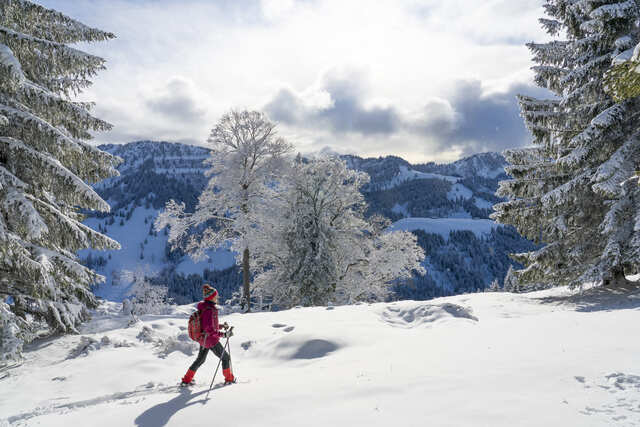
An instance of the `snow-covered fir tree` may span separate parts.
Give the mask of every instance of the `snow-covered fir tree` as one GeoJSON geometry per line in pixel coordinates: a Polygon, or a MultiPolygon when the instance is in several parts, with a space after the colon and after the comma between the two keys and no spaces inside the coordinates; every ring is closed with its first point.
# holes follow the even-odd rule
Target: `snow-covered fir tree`
{"type": "Polygon", "coordinates": [[[229,112],[222,117],[212,131],[208,140],[212,149],[208,174],[211,178],[206,188],[201,195],[194,213],[185,213],[185,206],[172,201],[167,203],[165,211],[158,216],[156,223],[156,230],[170,226],[169,241],[176,247],[184,246],[197,259],[203,257],[207,249],[217,248],[229,241],[233,241],[241,259],[243,270],[243,291],[246,309],[250,309],[249,299],[250,295],[250,242],[245,238],[255,224],[256,207],[261,204],[284,164],[284,157],[292,151],[292,146],[282,138],[277,136],[276,125],[262,112],[242,110],[229,112]],[[195,233],[189,233],[199,226],[206,228],[195,233]]]}
{"type": "Polygon", "coordinates": [[[607,94],[603,77],[615,58],[638,44],[638,5],[636,1],[594,0],[548,0],[544,6],[549,17],[540,21],[551,36],[566,35],[566,39],[540,44],[532,43],[528,45],[534,56],[537,84],[553,92],[557,98],[541,100],[523,96],[519,97],[523,117],[534,138],[534,148],[506,150],[505,155],[510,165],[506,170],[514,179],[502,182],[497,194],[510,197],[510,201],[495,206],[494,218],[503,223],[512,224],[526,237],[546,244],[541,250],[516,255],[516,259],[527,267],[514,273],[521,285],[541,283],[579,285],[590,280],[613,286],[625,282],[625,272],[633,272],[638,268],[640,257],[640,197],[637,186],[631,186],[629,180],[640,163],[640,144],[637,124],[640,111],[640,99],[634,98],[617,101],[607,94]]]}
{"type": "Polygon", "coordinates": [[[503,282],[503,290],[509,292],[519,292],[520,288],[518,282],[518,280],[514,274],[513,266],[509,266],[509,268],[503,282]]]}
{"type": "Polygon", "coordinates": [[[330,302],[340,304],[364,300],[380,300],[386,295],[391,281],[411,278],[412,271],[425,272],[420,263],[424,258],[424,252],[417,244],[416,236],[408,232],[386,232],[389,222],[378,216],[367,222],[364,217],[366,206],[360,188],[370,181],[366,173],[347,168],[343,159],[327,157],[308,161],[298,157],[286,178],[282,179],[267,203],[262,204],[260,218],[249,240],[256,265],[261,271],[254,281],[254,286],[259,292],[272,298],[280,307],[325,305],[330,302]]]}
{"type": "Polygon", "coordinates": [[[107,130],[111,125],[90,115],[91,103],[73,101],[72,97],[91,84],[89,79],[104,68],[104,60],[66,45],[70,43],[103,41],[112,38],[113,34],[88,27],[57,12],[24,0],[0,0],[0,298],[9,302],[12,315],[7,314],[6,306],[2,306],[3,335],[0,352],[8,342],[16,342],[6,334],[10,329],[23,340],[31,340],[33,331],[61,332],[76,331],[76,326],[87,317],[87,307],[94,307],[97,303],[88,285],[100,279],[94,272],[78,263],[76,251],[87,247],[116,249],[120,246],[114,241],[82,224],[78,208],[106,211],[110,208],[88,184],[116,175],[116,158],[86,143],[91,136],[89,132],[107,130]]]}
{"type": "MultiPolygon", "coordinates": [[[[606,74],[605,79],[607,90],[617,101],[619,101],[640,96],[640,43],[638,43],[633,50],[630,49],[620,54],[614,59],[612,68],[606,74]]],[[[633,178],[637,179],[638,185],[640,185],[640,170],[635,173],[633,178]]],[[[636,225],[640,228],[640,223],[636,225]]]]}

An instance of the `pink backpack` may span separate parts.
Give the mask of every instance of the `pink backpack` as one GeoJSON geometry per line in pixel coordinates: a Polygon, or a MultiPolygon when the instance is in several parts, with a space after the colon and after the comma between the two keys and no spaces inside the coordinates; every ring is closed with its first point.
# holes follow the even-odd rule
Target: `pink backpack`
{"type": "Polygon", "coordinates": [[[201,317],[199,309],[193,313],[190,317],[188,323],[188,333],[190,338],[195,341],[199,342],[200,338],[202,334],[201,323],[201,317]]]}

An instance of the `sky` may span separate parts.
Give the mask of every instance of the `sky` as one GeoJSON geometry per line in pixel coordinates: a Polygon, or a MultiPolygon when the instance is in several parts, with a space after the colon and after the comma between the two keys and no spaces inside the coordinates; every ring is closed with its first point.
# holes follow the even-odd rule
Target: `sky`
{"type": "Polygon", "coordinates": [[[115,125],[113,131],[96,134],[95,143],[122,143],[138,140],[161,140],[205,145],[209,132],[222,115],[232,109],[262,110],[278,125],[278,132],[303,153],[326,151],[369,157],[395,155],[414,163],[452,161],[478,152],[497,151],[528,144],[531,139],[519,116],[516,94],[548,96],[533,84],[531,55],[524,43],[549,40],[537,22],[544,15],[541,0],[69,0],[35,0],[40,4],[64,13],[88,25],[115,33],[115,40],[78,46],[107,60],[107,69],[94,77],[94,84],[80,98],[96,102],[95,115],[115,125]]]}

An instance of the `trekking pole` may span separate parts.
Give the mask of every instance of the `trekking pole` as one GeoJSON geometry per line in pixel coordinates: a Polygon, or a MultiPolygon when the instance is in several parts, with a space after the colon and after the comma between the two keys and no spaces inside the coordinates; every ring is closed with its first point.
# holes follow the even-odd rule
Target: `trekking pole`
{"type": "MultiPolygon", "coordinates": [[[[219,369],[220,365],[222,361],[222,358],[220,358],[210,385],[210,387],[207,393],[206,398],[208,398],[209,393],[211,390],[216,376],[219,369]]],[[[223,355],[226,347],[228,343],[229,339],[229,338],[227,338],[227,340],[224,347],[223,346],[223,355]]]]}
{"type": "MultiPolygon", "coordinates": [[[[224,353],[229,345],[229,338],[231,337],[227,337],[227,339],[223,348],[223,351],[220,358],[215,371],[211,382],[210,387],[207,393],[206,398],[208,398],[209,393],[211,390],[213,386],[214,381],[222,361],[222,356],[224,356],[224,353]]],[[[233,329],[233,328],[234,327],[230,328],[233,329]]]]}
{"type": "Polygon", "coordinates": [[[228,351],[229,357],[229,361],[231,372],[234,372],[233,369],[232,361],[231,356],[230,348],[230,344],[229,342],[228,351]]]}

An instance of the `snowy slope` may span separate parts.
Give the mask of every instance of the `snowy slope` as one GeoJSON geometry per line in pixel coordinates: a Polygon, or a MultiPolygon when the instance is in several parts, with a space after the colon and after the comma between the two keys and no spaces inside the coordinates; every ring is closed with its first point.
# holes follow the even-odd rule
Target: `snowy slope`
{"type": "Polygon", "coordinates": [[[395,187],[399,184],[412,180],[423,179],[437,179],[449,182],[455,184],[461,179],[459,177],[442,175],[440,174],[420,172],[403,165],[400,165],[398,169],[398,173],[391,178],[391,179],[380,186],[379,189],[387,189],[395,187]]]}
{"type": "MultiPolygon", "coordinates": [[[[164,233],[149,234],[149,230],[160,210],[149,207],[140,206],[133,209],[131,217],[120,225],[119,220],[109,226],[109,236],[121,243],[121,249],[105,251],[93,250],[82,250],[78,252],[79,256],[84,259],[90,254],[94,257],[102,257],[107,260],[104,266],[94,266],[95,270],[106,278],[105,283],[96,286],[93,290],[97,296],[113,301],[121,301],[128,291],[131,280],[119,276],[121,272],[142,272],[148,276],[153,276],[167,267],[168,262],[165,258],[165,249],[168,238],[164,233]]],[[[186,274],[194,273],[199,274],[205,269],[214,270],[221,270],[235,265],[235,259],[233,254],[226,250],[209,251],[209,259],[197,262],[186,256],[175,265],[176,271],[186,274]]],[[[83,223],[97,230],[99,224],[104,225],[110,217],[104,218],[89,218],[83,223]]]]}
{"type": "Polygon", "coordinates": [[[100,297],[113,301],[121,301],[128,291],[132,275],[127,272],[141,272],[150,277],[168,269],[185,275],[194,274],[202,275],[204,270],[223,270],[235,265],[234,253],[223,249],[209,252],[207,260],[195,262],[187,255],[174,260],[167,258],[167,237],[165,233],[153,233],[152,225],[167,201],[171,199],[186,203],[191,209],[207,180],[205,173],[207,166],[205,162],[211,154],[207,148],[175,143],[147,141],[139,141],[120,145],[110,144],[99,147],[124,159],[118,167],[121,176],[102,181],[94,187],[112,206],[110,214],[87,218],[84,223],[94,229],[103,231],[121,244],[122,250],[112,251],[82,250],[77,253],[84,261],[90,256],[96,264],[90,266],[106,278],[106,282],[94,288],[94,293],[100,297]]]}
{"type": "Polygon", "coordinates": [[[127,319],[115,313],[119,306],[113,303],[103,306],[79,336],[66,336],[34,345],[26,352],[26,362],[0,383],[0,426],[205,426],[428,426],[631,426],[640,424],[640,340],[633,338],[640,335],[640,289],[614,294],[593,288],[578,298],[563,288],[529,294],[482,293],[443,298],[426,302],[406,301],[382,304],[294,309],[275,313],[233,314],[221,318],[236,326],[237,335],[230,340],[234,370],[241,380],[239,384],[213,390],[206,400],[207,391],[217,360],[212,354],[195,377],[200,383],[193,389],[178,389],[175,385],[195,357],[184,331],[190,307],[184,305],[168,316],[146,316],[142,322],[126,328],[127,319]]]}
{"type": "Polygon", "coordinates": [[[407,231],[422,230],[427,233],[438,234],[442,236],[446,241],[451,231],[472,231],[478,238],[489,233],[498,226],[494,221],[481,219],[453,218],[404,218],[392,224],[388,230],[395,231],[400,230],[407,231]]]}

